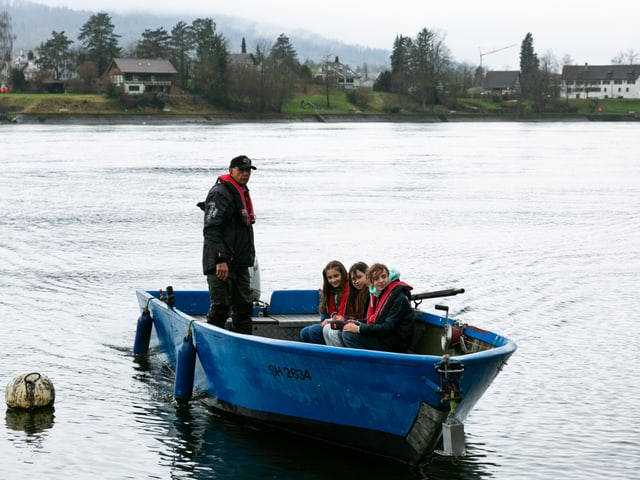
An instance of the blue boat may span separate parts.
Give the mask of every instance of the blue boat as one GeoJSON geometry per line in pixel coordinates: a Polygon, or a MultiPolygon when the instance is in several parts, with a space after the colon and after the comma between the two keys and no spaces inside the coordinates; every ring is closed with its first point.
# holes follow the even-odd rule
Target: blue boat
{"type": "Polygon", "coordinates": [[[435,305],[444,315],[417,310],[423,299],[454,295],[465,290],[445,290],[412,296],[416,319],[412,344],[408,353],[392,353],[308,344],[298,341],[301,327],[319,322],[317,290],[279,290],[273,292],[269,302],[256,302],[253,317],[253,335],[242,335],[206,323],[204,316],[209,308],[208,291],[174,291],[168,287],[169,294],[140,290],[136,292],[141,314],[137,326],[134,355],[156,354],[176,372],[174,395],[178,401],[189,401],[194,390],[202,401],[216,410],[338,445],[416,465],[434,452],[454,456],[464,455],[464,420],[517,348],[514,342],[500,335],[449,319],[447,306],[435,305]]]}

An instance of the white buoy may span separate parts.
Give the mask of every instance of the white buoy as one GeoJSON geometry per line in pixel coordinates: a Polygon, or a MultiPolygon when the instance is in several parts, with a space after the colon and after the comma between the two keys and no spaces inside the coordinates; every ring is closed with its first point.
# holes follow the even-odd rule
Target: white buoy
{"type": "Polygon", "coordinates": [[[32,372],[19,375],[9,382],[5,390],[5,395],[6,403],[9,408],[15,408],[32,410],[38,408],[51,407],[55,400],[55,390],[52,382],[47,376],[36,372],[32,372]]]}

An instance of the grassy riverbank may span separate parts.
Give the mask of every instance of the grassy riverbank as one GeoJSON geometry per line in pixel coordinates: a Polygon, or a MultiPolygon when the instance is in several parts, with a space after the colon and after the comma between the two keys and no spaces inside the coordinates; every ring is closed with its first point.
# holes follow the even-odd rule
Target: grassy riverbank
{"type": "Polygon", "coordinates": [[[149,102],[138,102],[134,96],[125,100],[98,94],[0,94],[0,116],[9,121],[19,115],[25,115],[46,118],[63,117],[67,118],[91,116],[126,116],[149,115],[166,118],[195,116],[237,118],[299,119],[342,116],[346,118],[394,118],[400,120],[407,120],[434,117],[481,118],[533,118],[537,119],[580,118],[591,115],[605,119],[635,119],[640,113],[640,100],[604,99],[596,104],[590,100],[564,100],[557,102],[557,108],[553,111],[533,114],[528,107],[515,101],[493,101],[489,99],[458,99],[453,106],[447,107],[439,105],[422,113],[407,97],[371,91],[366,107],[358,107],[348,101],[344,91],[331,89],[328,96],[324,89],[314,86],[295,96],[283,106],[282,113],[265,115],[237,113],[214,107],[201,97],[194,95],[175,95],[163,96],[160,104],[153,105],[149,102]]]}

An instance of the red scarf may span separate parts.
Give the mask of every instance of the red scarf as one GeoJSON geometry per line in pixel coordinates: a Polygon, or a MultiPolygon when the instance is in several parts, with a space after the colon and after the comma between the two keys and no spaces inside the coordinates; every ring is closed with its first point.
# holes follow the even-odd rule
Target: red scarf
{"type": "Polygon", "coordinates": [[[347,299],[349,294],[349,282],[347,281],[344,285],[341,298],[340,299],[340,303],[338,308],[336,310],[335,298],[334,294],[329,295],[329,314],[337,313],[337,315],[345,315],[347,299]]]}
{"type": "Polygon", "coordinates": [[[378,297],[372,295],[367,312],[367,323],[369,324],[376,323],[376,319],[384,313],[385,316],[390,307],[393,299],[397,296],[397,294],[404,290],[408,291],[412,289],[412,287],[405,283],[400,281],[396,281],[389,284],[381,293],[378,297]]]}
{"type": "Polygon", "coordinates": [[[219,181],[230,185],[234,187],[238,193],[241,199],[243,205],[242,216],[246,221],[247,227],[251,224],[255,223],[255,215],[251,199],[248,188],[244,188],[239,185],[233,178],[230,174],[224,174],[219,177],[219,181]]]}

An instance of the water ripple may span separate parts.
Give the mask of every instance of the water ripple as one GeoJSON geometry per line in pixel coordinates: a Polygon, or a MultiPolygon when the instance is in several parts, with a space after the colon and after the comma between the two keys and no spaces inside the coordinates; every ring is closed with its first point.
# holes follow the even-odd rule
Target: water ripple
{"type": "MultiPolygon", "coordinates": [[[[631,478],[638,469],[640,415],[635,407],[640,391],[634,376],[640,353],[634,342],[640,285],[640,196],[634,125],[508,124],[237,125],[217,126],[7,126],[3,142],[0,201],[5,208],[0,220],[0,339],[3,357],[0,382],[26,371],[42,371],[55,382],[57,397],[54,412],[35,419],[6,416],[0,431],[0,452],[6,477],[67,478],[69,470],[84,478],[153,478],[345,478],[463,479],[631,478]],[[201,271],[202,213],[195,206],[237,153],[251,155],[258,168],[250,183],[258,218],[255,229],[265,299],[274,288],[319,288],[321,270],[328,260],[386,262],[419,292],[460,286],[466,293],[436,301],[450,306],[452,316],[513,338],[520,348],[466,421],[468,456],[455,462],[433,456],[417,469],[338,451],[216,415],[195,400],[187,411],[176,408],[172,398],[173,373],[157,361],[134,359],[130,353],[138,313],[134,288],[207,288],[201,271]],[[339,458],[340,469],[327,457],[339,458]]],[[[435,302],[424,301],[422,307],[431,311],[435,302]]]]}

